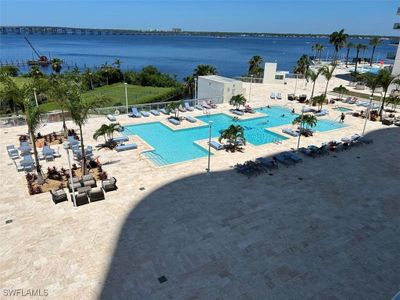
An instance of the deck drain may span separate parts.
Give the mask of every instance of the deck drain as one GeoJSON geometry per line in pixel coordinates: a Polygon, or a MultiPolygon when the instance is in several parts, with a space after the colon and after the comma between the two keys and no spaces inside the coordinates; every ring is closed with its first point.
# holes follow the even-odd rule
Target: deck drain
{"type": "Polygon", "coordinates": [[[11,219],[9,219],[5,221],[5,224],[9,224],[13,222],[13,220],[11,219]]]}
{"type": "Polygon", "coordinates": [[[162,276],[158,278],[159,283],[163,283],[167,281],[167,278],[164,276],[162,276]]]}
{"type": "Polygon", "coordinates": [[[360,156],[356,156],[357,159],[360,159],[360,156]]]}
{"type": "Polygon", "coordinates": [[[273,173],[270,173],[267,175],[272,176],[273,176],[273,173]]]}
{"type": "Polygon", "coordinates": [[[303,180],[303,178],[302,177],[298,177],[298,180],[303,180]]]}
{"type": "Polygon", "coordinates": [[[140,187],[139,190],[143,191],[144,189],[145,191],[145,187],[140,187]]]}

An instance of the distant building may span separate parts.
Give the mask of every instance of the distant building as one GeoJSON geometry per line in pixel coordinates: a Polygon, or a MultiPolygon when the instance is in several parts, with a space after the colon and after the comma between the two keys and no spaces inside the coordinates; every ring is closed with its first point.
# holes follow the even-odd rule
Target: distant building
{"type": "MultiPolygon", "coordinates": [[[[400,75],[400,42],[397,47],[397,50],[395,58],[393,67],[392,72],[393,75],[400,75]]],[[[400,23],[395,23],[393,28],[395,29],[393,30],[400,30],[400,23]]],[[[400,6],[397,11],[397,15],[400,16],[400,6]]]]}
{"type": "Polygon", "coordinates": [[[172,28],[172,32],[178,33],[182,32],[182,29],[180,28],[172,28]]]}
{"type": "Polygon", "coordinates": [[[210,75],[206,76],[198,76],[198,99],[211,99],[218,103],[224,102],[229,103],[232,96],[245,93],[245,89],[243,88],[242,81],[237,80],[225,77],[214,75],[210,75]]]}
{"type": "Polygon", "coordinates": [[[264,72],[263,83],[265,84],[269,84],[284,83],[285,81],[286,75],[289,72],[285,71],[277,71],[277,63],[275,63],[267,62],[266,64],[265,62],[264,72]]]}

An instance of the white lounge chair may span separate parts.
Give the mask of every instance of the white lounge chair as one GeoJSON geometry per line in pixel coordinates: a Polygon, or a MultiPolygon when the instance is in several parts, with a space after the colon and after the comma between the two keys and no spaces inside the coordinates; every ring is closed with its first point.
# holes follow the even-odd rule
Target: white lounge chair
{"type": "Polygon", "coordinates": [[[193,118],[192,116],[188,116],[184,118],[191,123],[193,123],[197,122],[197,119],[193,118]]]}
{"type": "Polygon", "coordinates": [[[169,118],[168,121],[173,124],[176,125],[180,125],[180,121],[174,118],[169,118]]]}
{"type": "Polygon", "coordinates": [[[276,97],[277,100],[281,100],[282,98],[282,94],[281,93],[277,93],[276,96],[276,97]]]}
{"type": "Polygon", "coordinates": [[[106,116],[108,120],[112,122],[117,121],[116,117],[114,115],[110,114],[109,114],[106,116]]]}
{"type": "Polygon", "coordinates": [[[272,99],[276,99],[276,93],[275,92],[271,92],[270,97],[272,99]]]}
{"type": "Polygon", "coordinates": [[[211,147],[217,150],[221,150],[224,149],[224,145],[220,144],[220,143],[215,141],[211,141],[209,144],[211,147]]]}
{"type": "Polygon", "coordinates": [[[187,111],[192,111],[195,109],[191,106],[190,105],[187,101],[186,103],[185,101],[184,106],[187,111]]]}
{"type": "Polygon", "coordinates": [[[292,136],[295,137],[299,136],[299,134],[300,134],[298,130],[295,130],[291,128],[284,128],[283,127],[282,132],[292,136]]]}

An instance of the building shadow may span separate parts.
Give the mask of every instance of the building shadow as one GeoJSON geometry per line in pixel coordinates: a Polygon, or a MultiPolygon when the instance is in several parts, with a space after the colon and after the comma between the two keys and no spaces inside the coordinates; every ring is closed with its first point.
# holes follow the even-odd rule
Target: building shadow
{"type": "Polygon", "coordinates": [[[373,139],[375,143],[325,157],[313,159],[304,159],[303,163],[290,168],[282,167],[270,174],[266,173],[250,179],[232,170],[186,177],[163,186],[146,197],[130,212],[121,230],[100,295],[101,299],[328,299],[390,299],[398,290],[400,279],[399,271],[400,263],[400,191],[398,179],[400,175],[399,153],[400,143],[400,128],[392,128],[374,132],[368,136],[373,139]]]}

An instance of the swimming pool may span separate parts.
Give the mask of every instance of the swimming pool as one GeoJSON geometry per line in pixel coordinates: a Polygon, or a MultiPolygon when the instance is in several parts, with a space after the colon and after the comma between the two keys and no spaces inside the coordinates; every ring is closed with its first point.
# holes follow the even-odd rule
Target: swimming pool
{"type": "MultiPolygon", "coordinates": [[[[160,122],[154,122],[141,124],[125,126],[126,134],[131,135],[138,135],[155,150],[142,154],[151,159],[157,165],[166,165],[195,159],[207,156],[208,151],[194,142],[208,138],[209,134],[209,126],[207,125],[185,129],[173,130],[160,122]]],[[[218,138],[221,130],[226,129],[230,124],[240,125],[244,128],[245,136],[247,142],[256,146],[284,140],[288,137],[272,132],[266,129],[267,128],[290,124],[297,115],[291,113],[289,109],[274,106],[270,108],[260,108],[255,110],[266,115],[245,120],[234,120],[232,117],[222,113],[200,116],[196,118],[207,123],[212,120],[211,134],[212,138],[218,138]]],[[[318,131],[325,131],[340,128],[346,125],[327,120],[319,120],[315,129],[318,131]]]]}

